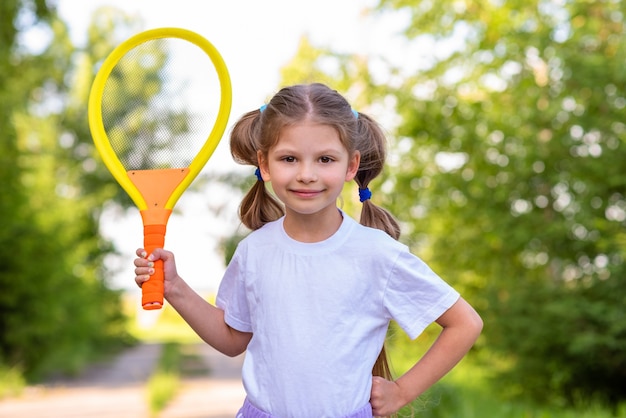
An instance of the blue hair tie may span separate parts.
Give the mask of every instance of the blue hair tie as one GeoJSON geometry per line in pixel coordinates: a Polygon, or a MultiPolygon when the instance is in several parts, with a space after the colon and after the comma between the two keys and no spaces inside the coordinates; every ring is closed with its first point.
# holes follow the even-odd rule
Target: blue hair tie
{"type": "Polygon", "coordinates": [[[359,112],[353,109],[352,108],[352,112],[356,119],[360,118],[359,117],[359,112]]]}
{"type": "Polygon", "coordinates": [[[260,169],[257,167],[255,171],[255,174],[258,180],[259,181],[263,182],[264,181],[261,174],[260,169]]]}
{"type": "Polygon", "coordinates": [[[261,113],[267,108],[267,104],[263,104],[259,109],[259,110],[261,113]]]}
{"type": "Polygon", "coordinates": [[[359,188],[359,196],[360,202],[363,202],[371,198],[372,194],[369,188],[365,187],[367,188],[363,189],[359,188]]]}

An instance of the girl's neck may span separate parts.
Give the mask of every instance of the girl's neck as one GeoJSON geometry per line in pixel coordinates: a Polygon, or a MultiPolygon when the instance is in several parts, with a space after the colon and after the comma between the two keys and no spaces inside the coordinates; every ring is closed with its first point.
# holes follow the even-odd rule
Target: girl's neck
{"type": "Polygon", "coordinates": [[[337,232],[340,227],[343,220],[343,216],[337,208],[332,209],[334,210],[308,215],[299,214],[287,210],[283,223],[283,227],[288,236],[297,241],[305,243],[310,243],[319,242],[327,239],[337,232]]]}

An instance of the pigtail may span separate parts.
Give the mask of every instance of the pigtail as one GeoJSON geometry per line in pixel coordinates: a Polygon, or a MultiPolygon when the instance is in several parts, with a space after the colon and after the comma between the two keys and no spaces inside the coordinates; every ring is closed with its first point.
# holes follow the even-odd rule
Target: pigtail
{"type": "MultiPolygon", "coordinates": [[[[239,216],[242,223],[251,230],[260,229],[264,224],[278,219],[285,214],[283,207],[268,191],[263,180],[259,179],[254,184],[242,200],[239,209],[239,216]]],[[[244,114],[234,126],[231,133],[230,140],[231,154],[236,163],[258,167],[258,159],[257,155],[260,119],[261,113],[258,109],[244,114]]]]}
{"type": "MultiPolygon", "coordinates": [[[[369,183],[382,172],[385,163],[386,155],[386,138],[383,132],[376,122],[368,116],[361,113],[358,118],[358,135],[357,148],[361,154],[361,160],[358,172],[355,177],[355,181],[361,191],[368,190],[369,183]]],[[[368,195],[361,198],[363,204],[361,212],[360,223],[363,225],[383,230],[394,239],[398,240],[400,236],[400,228],[398,222],[389,211],[372,203],[368,195]]]]}
{"type": "MultiPolygon", "coordinates": [[[[360,166],[354,179],[358,186],[360,199],[363,204],[360,219],[362,225],[382,230],[398,241],[400,234],[400,228],[398,223],[389,211],[376,205],[370,200],[371,194],[368,187],[371,181],[377,177],[383,170],[386,158],[386,138],[382,130],[374,120],[365,114],[357,113],[357,135],[356,148],[361,154],[360,166]]],[[[388,380],[393,380],[393,376],[384,344],[371,372],[375,376],[380,376],[388,380]]]]}
{"type": "Polygon", "coordinates": [[[398,240],[401,232],[398,223],[392,214],[385,209],[375,205],[369,200],[362,203],[363,205],[361,213],[360,222],[363,225],[382,230],[395,239],[398,240]]]}
{"type": "Polygon", "coordinates": [[[260,228],[267,223],[271,222],[278,219],[285,214],[283,207],[267,190],[264,181],[257,181],[250,190],[244,197],[240,205],[239,212],[239,216],[243,224],[251,230],[255,230],[260,228]]]}

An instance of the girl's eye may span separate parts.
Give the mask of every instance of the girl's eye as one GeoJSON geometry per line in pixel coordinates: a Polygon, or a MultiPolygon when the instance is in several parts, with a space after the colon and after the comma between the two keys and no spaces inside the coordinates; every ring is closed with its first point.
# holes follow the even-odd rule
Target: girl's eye
{"type": "Polygon", "coordinates": [[[328,163],[332,162],[332,158],[327,156],[323,156],[325,157],[321,157],[320,160],[323,163],[328,163]]]}
{"type": "Polygon", "coordinates": [[[282,158],[283,161],[288,162],[294,162],[295,160],[295,158],[291,156],[286,156],[282,158]]]}

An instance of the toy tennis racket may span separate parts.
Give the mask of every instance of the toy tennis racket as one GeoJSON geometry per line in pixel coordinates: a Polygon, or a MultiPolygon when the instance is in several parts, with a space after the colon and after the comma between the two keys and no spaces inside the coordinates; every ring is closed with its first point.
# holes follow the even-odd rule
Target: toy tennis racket
{"type": "MultiPolygon", "coordinates": [[[[217,49],[204,38],[194,32],[177,28],[159,28],[137,34],[117,46],[105,60],[97,73],[90,92],[88,107],[89,124],[94,143],[106,166],[140,211],[144,233],[144,247],[148,253],[164,245],[167,223],[175,204],[209,159],[225,131],[232,103],[232,88],[227,68],[217,49]]],[[[160,309],[163,305],[163,261],[156,261],[154,274],[142,287],[142,305],[144,309],[160,309]]]]}

